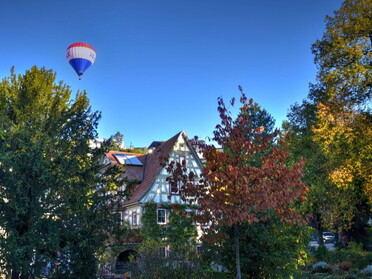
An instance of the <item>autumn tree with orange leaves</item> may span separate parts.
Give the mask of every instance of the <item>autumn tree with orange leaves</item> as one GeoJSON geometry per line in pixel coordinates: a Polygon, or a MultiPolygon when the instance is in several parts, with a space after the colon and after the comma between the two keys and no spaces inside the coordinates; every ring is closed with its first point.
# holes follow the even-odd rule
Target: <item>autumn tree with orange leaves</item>
{"type": "Polygon", "coordinates": [[[309,187],[308,200],[305,205],[304,210],[313,215],[314,224],[321,241],[323,229],[339,232],[339,241],[346,246],[350,241],[363,243],[365,248],[369,246],[368,233],[368,223],[371,217],[372,201],[372,140],[372,112],[371,108],[372,80],[372,0],[344,0],[340,8],[331,15],[325,17],[325,31],[320,39],[311,46],[317,68],[316,82],[311,84],[308,96],[302,103],[293,105],[288,115],[289,121],[286,125],[286,130],[291,133],[291,139],[290,148],[294,157],[302,156],[306,158],[305,173],[305,180],[309,187]]]}
{"type": "MultiPolygon", "coordinates": [[[[265,127],[253,127],[247,111],[253,103],[252,99],[248,100],[240,87],[239,88],[242,94],[240,101],[241,105],[239,117],[233,120],[232,114],[227,108],[222,98],[218,98],[218,109],[222,123],[216,126],[212,140],[221,147],[222,151],[216,148],[213,143],[202,147],[205,163],[202,173],[199,178],[195,173],[188,172],[183,164],[171,162],[167,165],[167,169],[170,174],[169,180],[175,180],[181,182],[181,197],[184,202],[199,205],[199,210],[194,217],[196,222],[209,225],[204,227],[205,233],[203,237],[211,243],[224,236],[217,233],[219,227],[226,226],[231,227],[233,231],[235,256],[236,256],[236,277],[241,279],[240,248],[240,239],[239,228],[243,223],[252,224],[269,219],[275,214],[282,222],[291,223],[303,223],[302,217],[294,211],[293,206],[295,202],[305,199],[306,185],[302,182],[304,159],[290,166],[287,165],[288,152],[286,148],[286,139],[276,141],[277,131],[273,133],[264,133],[265,127]]],[[[234,98],[230,103],[234,106],[234,98]]]]}

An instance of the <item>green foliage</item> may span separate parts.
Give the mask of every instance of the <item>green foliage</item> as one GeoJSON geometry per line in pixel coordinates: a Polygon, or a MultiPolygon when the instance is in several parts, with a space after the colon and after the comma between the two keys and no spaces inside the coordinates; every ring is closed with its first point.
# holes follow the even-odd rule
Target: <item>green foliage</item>
{"type": "Polygon", "coordinates": [[[326,17],[326,30],[321,40],[316,41],[312,48],[319,71],[317,77],[318,83],[312,86],[309,97],[317,103],[316,122],[312,128],[314,134],[313,139],[323,151],[330,167],[327,178],[334,185],[330,193],[332,200],[338,200],[332,206],[330,220],[345,236],[342,240],[346,242],[351,240],[364,241],[365,227],[372,202],[371,197],[372,192],[370,171],[371,147],[370,139],[372,134],[371,125],[370,102],[372,78],[372,55],[371,48],[372,38],[371,34],[372,22],[371,12],[372,4],[371,0],[345,0],[339,10],[334,12],[334,17],[326,17]]]}
{"type": "Polygon", "coordinates": [[[118,131],[115,135],[111,136],[107,144],[107,149],[110,150],[125,152],[135,153],[140,154],[145,154],[148,152],[147,148],[123,148],[124,142],[124,135],[123,135],[119,132],[118,131]]]}
{"type": "Polygon", "coordinates": [[[327,160],[321,149],[313,139],[313,132],[311,128],[315,123],[316,105],[310,101],[306,100],[301,104],[296,104],[292,106],[290,111],[287,116],[289,121],[283,123],[283,130],[291,135],[289,142],[289,148],[291,156],[289,160],[291,164],[303,157],[307,159],[304,168],[304,175],[303,179],[306,183],[308,187],[308,191],[306,196],[306,200],[302,203],[298,204],[298,209],[304,214],[309,214],[312,216],[310,224],[313,228],[317,230],[319,244],[323,244],[322,232],[329,226],[329,221],[327,217],[327,213],[330,209],[330,205],[329,191],[332,186],[327,177],[329,168],[327,160]]]}
{"type": "MultiPolygon", "coordinates": [[[[289,278],[290,275],[296,274],[305,263],[307,258],[307,248],[309,237],[308,227],[284,224],[278,218],[273,218],[253,224],[243,224],[239,227],[241,254],[242,278],[289,278]]],[[[207,253],[202,257],[209,257],[209,260],[220,264],[228,268],[228,270],[234,270],[235,266],[235,258],[233,250],[230,248],[235,244],[232,237],[233,233],[229,227],[222,228],[227,234],[231,236],[224,240],[211,245],[207,245],[204,249],[207,253]]]]}
{"type": "Polygon", "coordinates": [[[110,137],[109,142],[107,142],[107,149],[110,150],[121,151],[124,143],[124,134],[123,136],[120,132],[116,132],[116,134],[110,137]]]}
{"type": "Polygon", "coordinates": [[[119,151],[132,153],[143,154],[147,154],[148,150],[147,148],[124,148],[119,151]]]}
{"type": "Polygon", "coordinates": [[[162,241],[165,237],[165,233],[166,227],[161,225],[157,224],[157,209],[158,205],[154,202],[149,202],[144,205],[143,213],[141,217],[141,225],[142,223],[141,231],[140,233],[145,240],[153,240],[159,243],[163,242],[162,241]]]}
{"type": "Polygon", "coordinates": [[[342,274],[332,273],[334,274],[326,273],[317,273],[309,272],[305,272],[298,276],[294,278],[299,279],[354,279],[369,278],[369,277],[364,275],[359,272],[346,272],[348,273],[343,272],[342,274]]]}
{"type": "Polygon", "coordinates": [[[352,263],[352,266],[357,268],[362,269],[372,262],[372,253],[364,250],[363,251],[362,244],[353,242],[349,242],[349,246],[347,248],[337,249],[333,251],[328,251],[326,247],[321,246],[315,250],[314,256],[316,260],[320,261],[324,261],[330,264],[339,264],[343,262],[348,262],[352,263]]]}
{"type": "Polygon", "coordinates": [[[188,254],[195,254],[195,248],[197,233],[196,227],[192,222],[190,217],[184,217],[171,210],[169,217],[169,223],[166,228],[166,235],[167,241],[171,246],[173,251],[180,253],[189,250],[188,254]]]}
{"type": "Polygon", "coordinates": [[[195,225],[192,223],[190,218],[184,217],[172,210],[171,204],[158,204],[154,202],[149,202],[144,205],[144,209],[141,220],[142,226],[140,232],[143,239],[142,245],[138,248],[139,257],[137,263],[132,267],[133,273],[133,278],[191,278],[197,265],[195,248],[197,233],[195,225]],[[157,224],[157,207],[166,208],[168,212],[168,222],[165,226],[157,224]],[[163,249],[165,249],[166,256],[165,257],[163,249]]]}
{"type": "Polygon", "coordinates": [[[133,278],[190,278],[193,272],[193,267],[194,263],[190,261],[186,261],[175,252],[170,253],[166,257],[161,249],[167,249],[164,247],[159,245],[158,241],[151,240],[147,240],[142,243],[138,250],[140,256],[131,269],[133,278]]]}
{"type": "Polygon", "coordinates": [[[155,241],[160,245],[170,245],[173,252],[181,253],[182,252],[188,251],[195,254],[195,248],[197,233],[195,225],[192,222],[191,218],[179,214],[172,210],[170,204],[165,204],[159,205],[153,202],[150,202],[145,204],[141,222],[142,223],[141,232],[142,237],[146,240],[151,240],[155,241]],[[159,206],[162,208],[168,208],[168,225],[161,225],[157,224],[157,209],[159,206]]]}
{"type": "Polygon", "coordinates": [[[335,11],[334,16],[326,16],[326,30],[322,38],[313,44],[312,49],[318,69],[317,83],[311,84],[308,98],[300,105],[293,106],[289,115],[289,125],[285,124],[285,128],[292,132],[291,148],[294,152],[294,157],[298,154],[307,158],[307,162],[305,166],[305,180],[310,187],[307,204],[304,210],[314,215],[314,227],[318,230],[320,235],[325,225],[339,231],[342,235],[341,241],[345,243],[352,240],[366,243],[366,228],[372,202],[372,194],[370,170],[371,151],[371,143],[370,139],[372,135],[370,103],[372,76],[371,35],[372,19],[370,15],[372,4],[371,0],[345,0],[339,10],[335,11]]]}
{"type": "Polygon", "coordinates": [[[240,113],[238,117],[243,116],[248,117],[249,121],[249,122],[244,124],[248,125],[252,130],[253,131],[251,133],[247,134],[247,137],[250,137],[255,138],[255,133],[253,132],[255,128],[258,128],[262,126],[263,128],[262,134],[268,135],[274,132],[275,124],[275,120],[265,109],[261,108],[259,104],[257,103],[253,103],[252,105],[248,107],[246,111],[240,113]]]}
{"type": "Polygon", "coordinates": [[[182,250],[174,251],[170,251],[166,257],[163,256],[162,248],[156,240],[145,240],[138,249],[140,257],[134,260],[129,268],[131,272],[131,278],[138,279],[152,278],[165,279],[171,278],[184,279],[197,279],[201,278],[210,279],[223,279],[232,278],[232,274],[227,272],[222,272],[214,271],[204,265],[202,260],[194,253],[189,255],[186,260],[182,250]]]}
{"type": "Polygon", "coordinates": [[[318,262],[313,265],[312,270],[315,273],[328,273],[332,271],[331,267],[325,262],[323,261],[319,262],[318,262]]]}
{"type": "Polygon", "coordinates": [[[55,83],[56,74],[50,70],[33,67],[23,75],[17,75],[12,71],[10,77],[4,78],[0,83],[0,224],[3,232],[0,236],[0,264],[13,278],[35,276],[39,276],[43,267],[49,262],[60,263],[51,270],[64,274],[64,278],[94,278],[96,271],[96,256],[108,238],[108,232],[113,231],[115,225],[110,218],[112,207],[108,206],[108,201],[115,198],[121,170],[117,168],[111,169],[109,174],[99,176],[100,168],[100,158],[105,153],[103,149],[90,150],[88,142],[97,136],[96,128],[100,117],[100,112],[91,112],[86,92],[78,92],[73,100],[69,87],[62,82],[55,83]],[[107,184],[106,188],[98,187],[107,184]]]}
{"type": "Polygon", "coordinates": [[[319,261],[323,261],[328,262],[330,258],[330,250],[329,252],[325,245],[321,245],[316,249],[314,253],[314,257],[319,261]]]}

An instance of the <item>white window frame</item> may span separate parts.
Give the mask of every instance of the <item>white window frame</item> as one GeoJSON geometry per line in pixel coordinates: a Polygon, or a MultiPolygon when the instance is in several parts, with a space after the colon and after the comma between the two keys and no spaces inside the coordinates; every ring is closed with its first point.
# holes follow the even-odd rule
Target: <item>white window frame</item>
{"type": "Polygon", "coordinates": [[[132,214],[132,224],[133,226],[137,226],[138,224],[138,216],[137,211],[133,211],[132,214]]]}
{"type": "Polygon", "coordinates": [[[167,224],[167,210],[163,208],[158,208],[157,211],[157,224],[163,225],[167,224]],[[159,213],[160,211],[164,211],[164,218],[164,222],[159,222],[159,217],[163,217],[163,216],[159,216],[159,213]]]}

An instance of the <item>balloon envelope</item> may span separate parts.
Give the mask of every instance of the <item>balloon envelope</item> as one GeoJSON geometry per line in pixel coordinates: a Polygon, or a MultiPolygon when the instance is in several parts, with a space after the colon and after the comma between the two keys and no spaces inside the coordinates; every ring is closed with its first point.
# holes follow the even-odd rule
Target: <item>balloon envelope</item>
{"type": "Polygon", "coordinates": [[[96,58],[96,53],[94,49],[91,45],[82,42],[78,42],[78,43],[71,44],[67,49],[66,53],[66,57],[68,61],[78,75],[79,79],[81,79],[81,77],[84,73],[94,62],[96,58]]]}

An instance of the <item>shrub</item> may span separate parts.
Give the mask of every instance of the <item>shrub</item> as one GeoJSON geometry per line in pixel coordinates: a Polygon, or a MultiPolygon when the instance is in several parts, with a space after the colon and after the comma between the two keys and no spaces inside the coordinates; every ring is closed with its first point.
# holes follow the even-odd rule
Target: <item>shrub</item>
{"type": "Polygon", "coordinates": [[[372,253],[363,250],[361,244],[350,242],[348,248],[346,249],[342,249],[330,252],[329,251],[329,256],[328,260],[329,262],[334,264],[342,262],[350,262],[354,265],[353,266],[359,269],[362,269],[368,265],[372,260],[372,253]]]}
{"type": "Polygon", "coordinates": [[[362,272],[363,274],[368,275],[372,275],[372,265],[369,265],[363,269],[362,272]]]}
{"type": "Polygon", "coordinates": [[[338,264],[337,264],[335,265],[334,265],[332,270],[334,273],[338,273],[340,269],[338,264]]]}
{"type": "Polygon", "coordinates": [[[146,240],[138,249],[139,256],[137,259],[133,259],[130,269],[132,273],[132,278],[140,279],[149,278],[157,278],[161,279],[166,278],[177,278],[181,279],[188,278],[192,278],[192,274],[197,270],[197,261],[196,256],[188,254],[188,251],[178,253],[174,252],[168,253],[166,247],[164,251],[162,244],[152,240],[146,240]]]}
{"type": "MultiPolygon", "coordinates": [[[[240,244],[241,252],[240,254],[242,278],[268,278],[272,279],[279,278],[289,278],[295,275],[306,262],[307,258],[308,232],[306,226],[298,226],[281,223],[278,218],[273,217],[265,222],[260,222],[252,224],[243,223],[240,227],[240,244]]],[[[235,253],[232,248],[235,244],[233,236],[233,232],[230,227],[221,227],[220,232],[228,236],[226,239],[221,239],[218,243],[206,244],[203,257],[209,257],[209,262],[214,262],[218,265],[224,266],[228,271],[235,271],[235,253]]]]}
{"type": "Polygon", "coordinates": [[[322,273],[329,272],[331,270],[327,263],[323,261],[319,262],[318,262],[314,264],[312,268],[313,270],[313,272],[318,272],[322,273]]]}
{"type": "Polygon", "coordinates": [[[353,267],[359,269],[363,269],[372,262],[372,252],[364,251],[361,244],[358,244],[354,242],[350,242],[348,248],[338,249],[334,251],[328,251],[325,246],[321,246],[316,249],[313,253],[313,257],[314,257],[316,261],[322,261],[326,262],[330,264],[338,264],[342,262],[348,262],[352,263],[353,267]]]}
{"type": "Polygon", "coordinates": [[[340,270],[347,271],[349,271],[352,265],[352,263],[350,262],[341,262],[338,266],[340,270]]]}
{"type": "Polygon", "coordinates": [[[330,252],[327,249],[324,245],[319,246],[317,249],[316,249],[314,253],[314,257],[319,261],[328,261],[330,252]]]}

